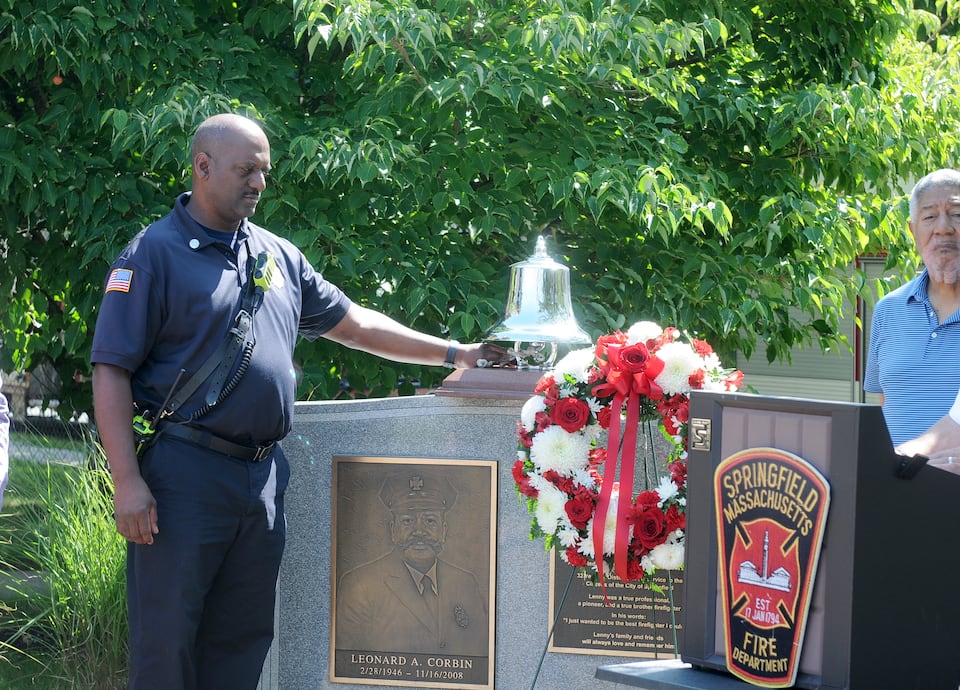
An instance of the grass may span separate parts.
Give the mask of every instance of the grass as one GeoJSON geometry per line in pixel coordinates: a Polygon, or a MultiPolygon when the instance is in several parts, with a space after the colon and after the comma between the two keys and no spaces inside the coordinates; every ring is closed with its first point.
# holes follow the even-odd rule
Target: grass
{"type": "MultiPolygon", "coordinates": [[[[112,518],[112,485],[98,448],[90,443],[79,446],[89,460],[83,467],[11,457],[10,478],[0,522],[0,687],[15,690],[58,688],[109,690],[125,687],[127,647],[123,540],[117,535],[112,518]]],[[[76,441],[58,445],[76,451],[76,441]]],[[[44,440],[30,439],[32,444],[42,444],[44,440]]]]}
{"type": "Polygon", "coordinates": [[[0,686],[8,690],[59,690],[64,687],[70,687],[68,678],[64,671],[55,669],[49,664],[38,659],[21,655],[14,659],[9,659],[5,656],[0,655],[0,686]]]}

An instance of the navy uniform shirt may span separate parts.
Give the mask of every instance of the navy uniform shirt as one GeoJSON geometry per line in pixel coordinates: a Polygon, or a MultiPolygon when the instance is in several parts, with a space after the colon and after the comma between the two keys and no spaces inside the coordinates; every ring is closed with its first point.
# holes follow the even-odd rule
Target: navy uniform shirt
{"type": "MultiPolygon", "coordinates": [[[[94,335],[91,362],[110,364],[131,371],[134,401],[155,412],[167,396],[181,368],[186,369],[181,385],[220,347],[235,318],[247,280],[247,259],[266,251],[273,256],[278,270],[257,314],[248,337],[256,341],[249,367],[231,394],[196,421],[199,425],[218,435],[243,443],[264,443],[280,439],[290,431],[296,388],[296,376],[292,355],[297,335],[313,340],[332,328],[344,317],[351,303],[341,290],[322,278],[293,244],[245,220],[237,232],[236,249],[214,239],[186,212],[190,192],[179,196],[171,213],[140,232],[119,256],[109,271],[94,335]]],[[[203,406],[208,385],[204,382],[171,420],[181,421],[203,406]]]]}

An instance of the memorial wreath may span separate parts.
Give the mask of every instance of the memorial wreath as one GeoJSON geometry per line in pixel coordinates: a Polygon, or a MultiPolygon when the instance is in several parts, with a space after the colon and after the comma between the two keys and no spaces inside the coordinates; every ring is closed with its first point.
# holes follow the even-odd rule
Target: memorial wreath
{"type": "Polygon", "coordinates": [[[682,569],[685,528],[688,394],[691,390],[735,391],[742,384],[742,371],[724,368],[708,342],[683,335],[678,329],[645,321],[597,339],[596,346],[572,351],[539,379],[534,394],[524,405],[517,425],[518,457],[512,470],[517,492],[524,497],[532,517],[530,539],[544,538],[546,548],[557,547],[563,560],[576,568],[585,568],[602,584],[614,572],[620,580],[654,588],[653,575],[657,569],[682,569]],[[656,461],[659,484],[644,487],[633,496],[637,440],[641,425],[650,430],[657,426],[665,439],[666,456],[656,461]]]}

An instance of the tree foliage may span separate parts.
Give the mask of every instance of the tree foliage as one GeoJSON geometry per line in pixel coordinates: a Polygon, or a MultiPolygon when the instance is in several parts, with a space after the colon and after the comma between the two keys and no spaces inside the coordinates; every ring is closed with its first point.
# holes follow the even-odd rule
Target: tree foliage
{"type": "MultiPolygon", "coordinates": [[[[204,117],[227,109],[262,119],[273,144],[274,177],[255,220],[295,241],[324,273],[355,299],[422,330],[463,340],[481,339],[501,315],[509,264],[530,256],[537,234],[547,235],[550,254],[569,265],[577,317],[594,335],[645,317],[682,326],[725,349],[782,358],[798,342],[838,347],[841,308],[865,282],[851,267],[858,254],[882,252],[908,275],[918,263],[905,229],[904,187],[932,168],[953,165],[960,123],[956,41],[949,29],[959,14],[956,0],[912,8],[905,0],[635,1],[358,0],[234,3],[100,0],[84,4],[51,0],[0,0],[0,189],[4,193],[2,241],[7,263],[0,288],[10,299],[2,317],[4,367],[22,369],[48,358],[58,367],[68,387],[88,373],[87,356],[104,274],[111,258],[140,227],[167,211],[189,179],[186,152],[191,132],[204,117]]],[[[305,397],[336,396],[343,380],[377,394],[414,379],[437,381],[434,368],[402,367],[322,342],[300,345],[305,397]]]]}

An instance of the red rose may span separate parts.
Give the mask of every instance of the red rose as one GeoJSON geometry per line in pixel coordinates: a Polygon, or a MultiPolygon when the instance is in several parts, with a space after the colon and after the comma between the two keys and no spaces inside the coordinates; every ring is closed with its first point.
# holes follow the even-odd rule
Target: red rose
{"type": "Polygon", "coordinates": [[[664,542],[667,532],[667,522],[663,512],[656,508],[647,508],[634,513],[632,521],[634,525],[634,536],[646,548],[651,549],[664,542]]]}
{"type": "Polygon", "coordinates": [[[584,529],[594,513],[594,504],[591,498],[586,497],[578,493],[578,495],[565,503],[565,511],[572,525],[578,529],[584,529]]]}
{"type": "Polygon", "coordinates": [[[635,343],[611,352],[611,361],[617,369],[631,373],[641,373],[645,371],[650,355],[648,348],[643,343],[635,343]]]}
{"type": "Polygon", "coordinates": [[[561,398],[552,409],[550,413],[550,417],[554,424],[558,424],[569,433],[573,433],[583,428],[589,419],[590,413],[590,409],[585,401],[575,398],[561,398]]]}

